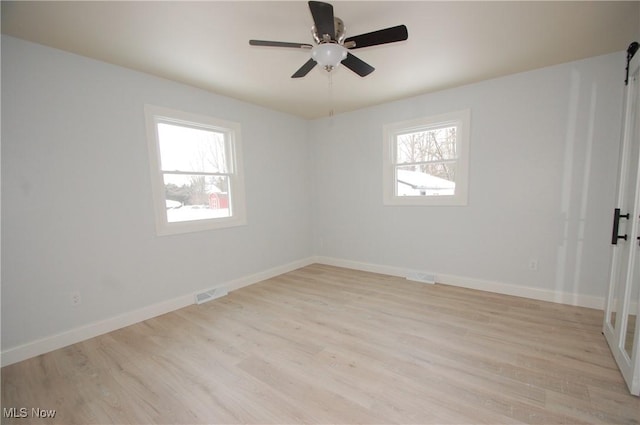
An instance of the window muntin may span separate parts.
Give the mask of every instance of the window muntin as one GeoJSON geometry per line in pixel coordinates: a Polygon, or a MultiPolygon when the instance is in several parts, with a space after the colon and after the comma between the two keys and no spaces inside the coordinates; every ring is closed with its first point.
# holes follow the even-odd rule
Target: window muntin
{"type": "Polygon", "coordinates": [[[245,224],[244,190],[241,166],[240,129],[238,124],[207,117],[146,105],[146,111],[155,207],[157,232],[162,235],[220,228],[245,224]]]}
{"type": "Polygon", "coordinates": [[[467,201],[467,186],[469,110],[465,110],[416,120],[384,125],[384,203],[392,205],[465,205],[467,201]]]}

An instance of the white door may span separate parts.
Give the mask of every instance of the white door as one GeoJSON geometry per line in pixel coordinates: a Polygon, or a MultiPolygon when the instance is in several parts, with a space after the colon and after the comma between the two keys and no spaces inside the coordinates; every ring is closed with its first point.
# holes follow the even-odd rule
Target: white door
{"type": "Polygon", "coordinates": [[[639,72],[640,52],[632,58],[629,64],[628,83],[626,87],[620,171],[618,182],[617,207],[614,212],[612,231],[613,252],[612,257],[609,289],[605,311],[603,332],[624,378],[632,394],[640,395],[640,357],[638,351],[640,336],[640,325],[637,321],[639,311],[640,291],[640,171],[640,77],[639,72]]]}

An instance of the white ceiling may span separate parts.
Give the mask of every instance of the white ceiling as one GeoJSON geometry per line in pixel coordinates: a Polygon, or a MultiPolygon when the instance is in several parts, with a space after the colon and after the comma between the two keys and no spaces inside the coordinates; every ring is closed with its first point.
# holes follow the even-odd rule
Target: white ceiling
{"type": "Polygon", "coordinates": [[[2,33],[188,84],[228,96],[307,118],[326,116],[333,109],[337,113],[509,74],[622,50],[640,33],[640,2],[529,2],[333,1],[335,15],[343,20],[350,36],[402,24],[408,27],[409,39],[403,42],[354,50],[353,54],[375,67],[375,72],[363,79],[342,66],[332,73],[332,88],[326,71],[316,67],[304,79],[289,78],[310,57],[307,50],[248,46],[248,39],[256,39],[313,43],[310,31],[313,22],[306,2],[297,1],[221,2],[217,1],[189,2],[112,1],[106,2],[12,2],[2,1],[2,33]]]}

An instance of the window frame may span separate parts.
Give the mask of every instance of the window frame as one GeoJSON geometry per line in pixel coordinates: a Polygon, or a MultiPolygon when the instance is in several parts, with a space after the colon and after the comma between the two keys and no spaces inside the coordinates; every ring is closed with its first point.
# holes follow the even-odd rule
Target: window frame
{"type": "MultiPolygon", "coordinates": [[[[203,231],[246,225],[246,207],[240,124],[212,117],[146,104],[144,107],[150,168],[152,196],[154,205],[156,232],[160,236],[203,231]],[[228,156],[226,164],[228,171],[220,174],[228,175],[228,183],[231,215],[227,217],[213,218],[174,222],[169,222],[167,216],[164,175],[173,174],[161,169],[161,163],[160,141],[158,135],[158,127],[160,123],[175,125],[224,133],[226,152],[228,156]]],[[[211,174],[206,172],[193,172],[194,175],[206,175],[211,174]]]]}
{"type": "Polygon", "coordinates": [[[469,157],[470,109],[456,111],[404,121],[386,124],[383,127],[383,201],[384,205],[410,206],[466,206],[468,201],[468,175],[469,157]],[[398,136],[414,132],[425,131],[449,126],[456,126],[456,149],[457,157],[455,161],[456,166],[455,191],[454,195],[408,196],[397,196],[397,176],[396,169],[403,164],[398,162],[396,157],[398,136]]]}

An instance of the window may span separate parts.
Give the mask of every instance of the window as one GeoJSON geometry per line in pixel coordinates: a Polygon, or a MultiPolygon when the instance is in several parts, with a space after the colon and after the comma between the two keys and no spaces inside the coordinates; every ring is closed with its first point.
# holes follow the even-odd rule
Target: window
{"type": "Polygon", "coordinates": [[[245,204],[239,124],[154,106],[145,105],[152,186],[154,196],[157,234],[163,235],[229,227],[245,224],[245,204]]]}
{"type": "Polygon", "coordinates": [[[384,204],[392,205],[467,205],[469,133],[470,111],[464,110],[431,117],[385,125],[383,133],[384,143],[383,167],[384,183],[384,204]]]}

